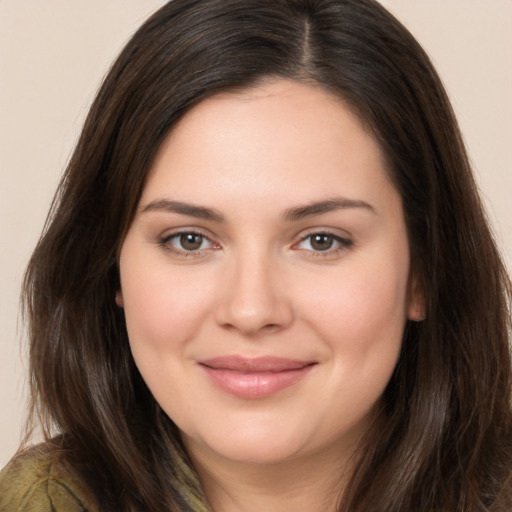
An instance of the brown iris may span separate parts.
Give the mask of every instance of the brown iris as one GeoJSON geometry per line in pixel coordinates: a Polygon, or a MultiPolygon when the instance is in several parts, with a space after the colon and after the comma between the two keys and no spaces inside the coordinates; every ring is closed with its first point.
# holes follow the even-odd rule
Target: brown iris
{"type": "Polygon", "coordinates": [[[331,249],[333,245],[334,239],[332,235],[326,234],[316,234],[311,236],[311,246],[314,250],[321,251],[325,251],[331,249]]]}
{"type": "Polygon", "coordinates": [[[181,247],[185,250],[190,251],[198,250],[201,246],[203,241],[203,236],[199,234],[193,233],[186,233],[180,235],[180,239],[179,239],[181,247]]]}

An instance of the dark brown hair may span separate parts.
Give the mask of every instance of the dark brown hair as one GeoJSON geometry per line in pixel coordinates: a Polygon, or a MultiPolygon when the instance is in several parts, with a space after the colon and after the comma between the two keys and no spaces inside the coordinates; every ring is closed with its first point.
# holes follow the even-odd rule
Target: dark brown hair
{"type": "Polygon", "coordinates": [[[29,323],[33,412],[48,432],[59,432],[67,457],[105,506],[116,510],[199,511],[204,497],[172,421],[160,409],[141,378],[130,353],[122,310],[114,303],[119,284],[117,256],[136,207],[155,152],[176,121],[195,104],[217,92],[248,87],[268,78],[279,77],[316,84],[344,99],[374,135],[386,154],[389,173],[403,200],[414,269],[425,291],[427,320],[406,325],[400,360],[385,392],[380,430],[369,432],[339,509],[344,512],[479,511],[512,511],[511,463],[512,459],[511,370],[509,344],[511,286],[486,221],[457,124],[445,92],[426,54],[406,29],[375,0],[173,0],[156,12],[132,37],[109,72],[93,104],[77,146],[59,188],[42,237],[31,260],[25,279],[25,308],[29,323]]]}

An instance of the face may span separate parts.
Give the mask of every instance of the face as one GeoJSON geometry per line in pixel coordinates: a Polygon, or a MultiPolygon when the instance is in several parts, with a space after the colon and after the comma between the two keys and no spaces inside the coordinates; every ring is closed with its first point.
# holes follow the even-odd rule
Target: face
{"type": "Polygon", "coordinates": [[[207,454],[231,461],[266,463],[314,456],[322,452],[347,453],[365,432],[397,362],[405,321],[421,315],[419,304],[409,289],[409,251],[400,196],[389,180],[378,144],[340,100],[316,87],[277,80],[241,93],[226,93],[201,102],[182,118],[162,145],[148,177],[135,218],[124,241],[120,256],[121,289],[116,300],[124,309],[131,348],[136,364],[156,400],[180,429],[186,446],[193,455],[207,454]]]}

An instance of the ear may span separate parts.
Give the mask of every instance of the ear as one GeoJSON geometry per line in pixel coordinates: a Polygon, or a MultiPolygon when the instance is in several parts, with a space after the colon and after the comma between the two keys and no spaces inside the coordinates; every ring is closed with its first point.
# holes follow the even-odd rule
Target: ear
{"type": "Polygon", "coordinates": [[[118,307],[122,308],[124,307],[124,303],[121,289],[116,292],[115,299],[115,301],[118,307]]]}
{"type": "Polygon", "coordinates": [[[418,322],[425,320],[426,316],[426,304],[424,288],[416,273],[412,273],[410,278],[409,283],[407,309],[407,319],[418,322]]]}

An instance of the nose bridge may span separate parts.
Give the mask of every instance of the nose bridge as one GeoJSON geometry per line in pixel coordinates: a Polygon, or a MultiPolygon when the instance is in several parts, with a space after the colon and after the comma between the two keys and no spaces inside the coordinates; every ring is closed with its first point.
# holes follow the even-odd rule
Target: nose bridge
{"type": "Polygon", "coordinates": [[[219,323],[226,327],[230,327],[249,335],[264,330],[278,330],[288,325],[292,317],[292,309],[279,279],[280,269],[279,258],[269,249],[254,243],[245,246],[234,252],[227,265],[225,285],[225,292],[217,313],[219,323]]]}

